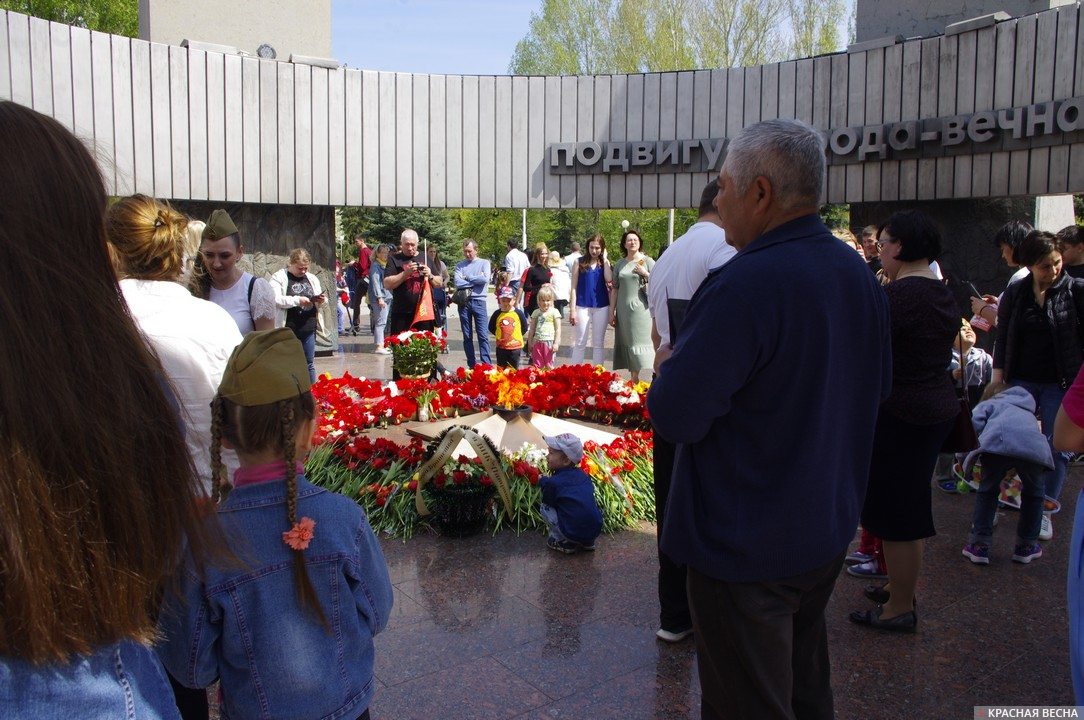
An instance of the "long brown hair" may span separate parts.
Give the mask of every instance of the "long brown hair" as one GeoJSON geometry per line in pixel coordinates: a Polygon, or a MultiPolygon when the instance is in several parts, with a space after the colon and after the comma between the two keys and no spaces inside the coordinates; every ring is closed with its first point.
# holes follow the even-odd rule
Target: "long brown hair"
{"type": "Polygon", "coordinates": [[[599,234],[595,234],[588,239],[584,246],[585,251],[579,259],[579,267],[581,272],[587,271],[590,267],[591,262],[590,245],[593,241],[599,243],[601,250],[598,259],[599,267],[603,267],[607,263],[606,246],[604,238],[599,234]]]}
{"type": "MultiPolygon", "coordinates": [[[[238,451],[252,453],[270,449],[283,454],[287,505],[287,529],[292,528],[297,521],[297,482],[295,462],[295,440],[301,424],[315,416],[315,401],[310,391],[297,396],[266,405],[242,406],[217,395],[212,403],[212,442],[211,449],[213,486],[212,499],[216,502],[223,501],[231,490],[221,458],[221,449],[223,438],[238,451]]],[[[302,550],[294,549],[293,553],[295,585],[301,606],[312,610],[326,629],[330,627],[320,606],[308,574],[302,550]]]]}
{"type": "Polygon", "coordinates": [[[187,218],[167,205],[141,193],[119,200],[107,209],[106,226],[110,254],[118,276],[148,280],[176,280],[184,270],[187,218]]]}
{"type": "Polygon", "coordinates": [[[68,662],[72,657],[121,640],[152,641],[159,594],[183,557],[186,539],[198,565],[206,558],[209,528],[196,503],[200,487],[186,449],[175,404],[168,398],[163,372],[141,338],[123,302],[106,246],[104,220],[107,200],[100,173],[85,146],[56,121],[11,102],[0,103],[0,373],[6,379],[0,386],[0,534],[0,656],[17,656],[36,664],[68,662]],[[79,266],[77,291],[71,287],[72,264],[79,266]]]}

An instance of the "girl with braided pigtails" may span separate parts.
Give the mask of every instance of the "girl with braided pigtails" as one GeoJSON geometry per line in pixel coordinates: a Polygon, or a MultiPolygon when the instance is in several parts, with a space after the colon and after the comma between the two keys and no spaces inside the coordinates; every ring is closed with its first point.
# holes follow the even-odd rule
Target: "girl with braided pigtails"
{"type": "Polygon", "coordinates": [[[375,689],[373,636],[384,628],[392,608],[392,589],[382,551],[361,508],[345,497],[311,485],[304,477],[302,464],[317,422],[303,347],[288,328],[249,333],[231,357],[212,407],[212,498],[230,546],[242,563],[238,567],[206,569],[202,579],[187,566],[164,604],[160,628],[166,641],[158,649],[164,664],[179,681],[191,687],[205,687],[220,679],[223,715],[234,720],[260,716],[366,718],[375,689]],[[221,448],[235,449],[240,465],[230,484],[221,461],[221,448]]]}

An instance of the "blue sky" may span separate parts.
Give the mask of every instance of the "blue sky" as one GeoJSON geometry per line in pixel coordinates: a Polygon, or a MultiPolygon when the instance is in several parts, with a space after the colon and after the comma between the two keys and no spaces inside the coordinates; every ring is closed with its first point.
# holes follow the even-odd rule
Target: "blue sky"
{"type": "Polygon", "coordinates": [[[542,0],[332,0],[332,56],[341,64],[357,69],[446,74],[506,74],[517,42],[527,34],[531,13],[542,8],[542,0]]]}

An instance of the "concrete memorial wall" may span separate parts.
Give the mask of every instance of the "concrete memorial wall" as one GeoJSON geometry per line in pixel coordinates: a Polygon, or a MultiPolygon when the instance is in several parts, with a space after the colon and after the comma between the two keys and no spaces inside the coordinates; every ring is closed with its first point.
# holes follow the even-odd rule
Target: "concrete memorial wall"
{"type": "Polygon", "coordinates": [[[726,140],[748,124],[770,117],[798,117],[826,131],[830,165],[825,201],[857,203],[937,200],[1084,192],[1084,74],[1080,59],[1084,36],[1080,7],[1076,4],[927,39],[866,44],[849,52],[746,68],[626,75],[539,77],[429,75],[336,69],[199,50],[92,32],[0,11],[0,95],[52,115],[94,145],[113,195],[141,192],[163,198],[230,203],[498,208],[662,208],[691,206],[724,157],[726,140]]]}

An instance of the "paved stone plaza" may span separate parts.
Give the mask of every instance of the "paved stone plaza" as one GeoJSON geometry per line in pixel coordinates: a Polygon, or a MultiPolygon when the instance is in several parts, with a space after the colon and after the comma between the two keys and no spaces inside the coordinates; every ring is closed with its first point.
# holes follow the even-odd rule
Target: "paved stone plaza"
{"type": "MultiPolygon", "coordinates": [[[[371,709],[375,719],[636,718],[699,717],[699,688],[692,640],[673,646],[658,642],[654,527],[646,527],[601,538],[596,553],[565,557],[545,549],[542,535],[499,534],[456,540],[422,534],[408,541],[381,539],[396,592],[396,605],[387,630],[376,638],[378,691],[371,709]]],[[[974,497],[934,493],[934,507],[939,534],[928,543],[925,569],[918,593],[919,631],[914,636],[881,634],[850,624],[847,613],[870,605],[861,594],[866,582],[843,574],[827,610],[838,718],[973,718],[973,705],[1072,705],[1068,658],[1065,583],[1072,515],[1084,476],[1079,468],[1070,472],[1063,495],[1067,508],[1054,518],[1055,535],[1040,560],[1026,566],[1010,562],[1016,519],[1014,512],[1003,512],[989,567],[974,566],[961,556],[974,497]]],[[[345,339],[341,353],[318,361],[317,371],[390,378],[390,357],[372,355],[371,335],[345,339]]],[[[451,368],[463,363],[458,322],[453,316],[450,331],[451,353],[441,359],[451,368]]],[[[403,427],[385,432],[402,439],[403,427]]],[[[771,507],[749,511],[771,513],[771,507]]]]}

